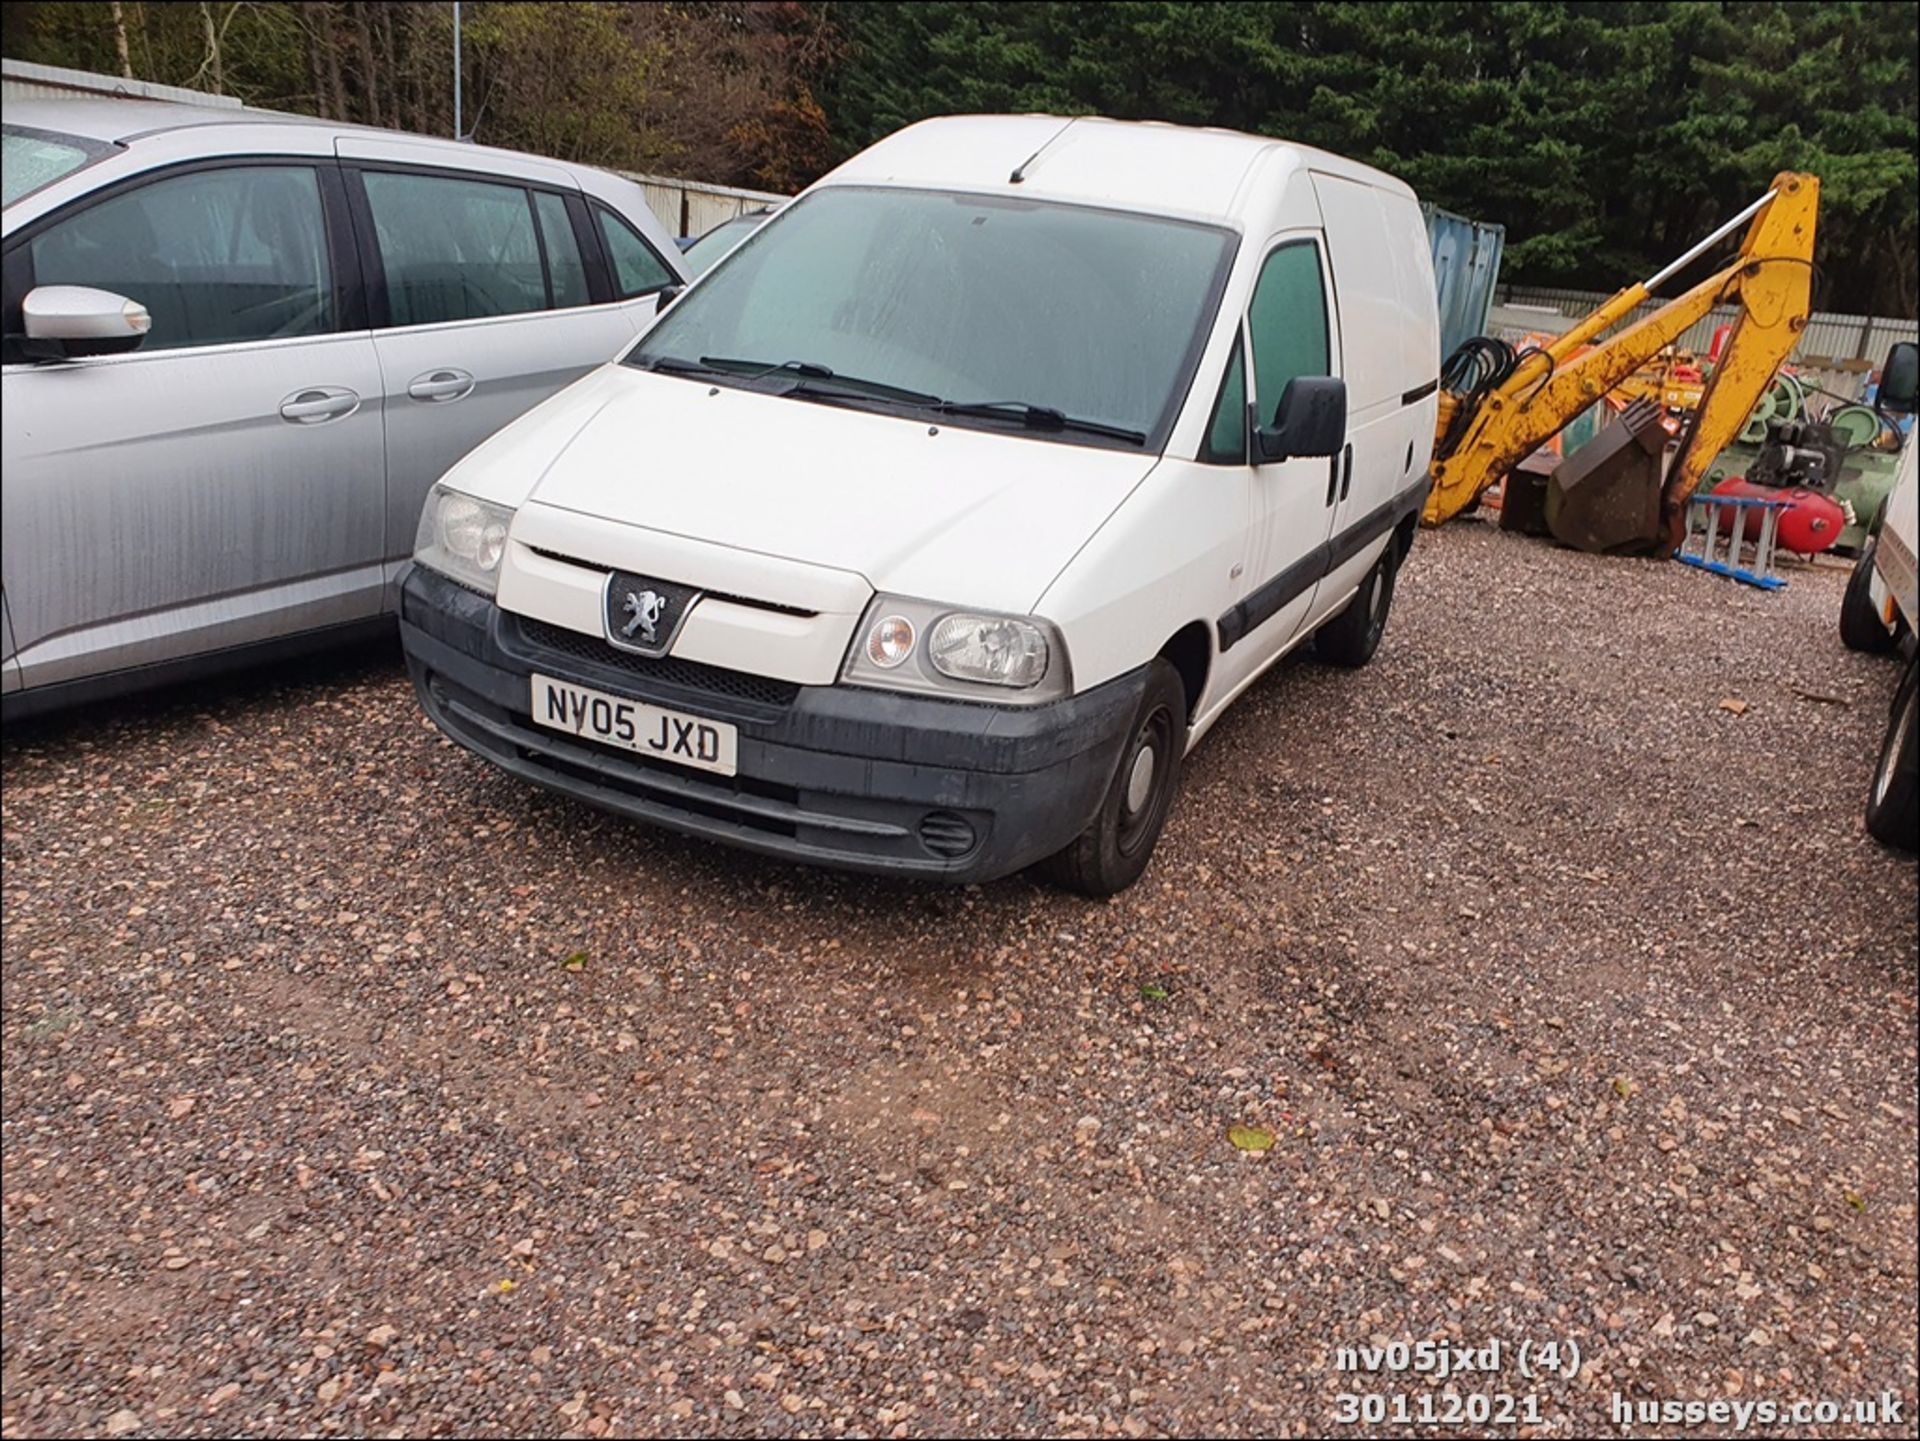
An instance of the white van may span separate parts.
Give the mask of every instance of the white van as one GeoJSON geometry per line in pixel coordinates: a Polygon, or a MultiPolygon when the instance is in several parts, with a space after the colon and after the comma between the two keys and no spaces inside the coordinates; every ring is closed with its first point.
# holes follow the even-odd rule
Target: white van
{"type": "Polygon", "coordinates": [[[1409,187],[1365,166],[1269,138],[1148,123],[1024,116],[937,118],[892,135],[826,176],[692,285],[625,355],[535,409],[463,459],[428,499],[402,601],[403,639],[422,703],[447,734],[519,777],[675,830],[812,863],[969,882],[1041,862],[1073,888],[1107,895],[1140,876],[1175,797],[1182,757],[1256,676],[1311,635],[1323,660],[1358,667],[1375,652],[1427,487],[1440,359],[1427,232],[1409,187]]]}

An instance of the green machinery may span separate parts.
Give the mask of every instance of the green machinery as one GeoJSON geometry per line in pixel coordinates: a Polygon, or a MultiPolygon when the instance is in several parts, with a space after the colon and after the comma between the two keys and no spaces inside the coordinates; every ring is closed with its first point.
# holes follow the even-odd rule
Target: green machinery
{"type": "MultiPolygon", "coordinates": [[[[1850,554],[1858,552],[1876,515],[1895,482],[1899,461],[1899,445],[1885,449],[1885,421],[1870,405],[1846,404],[1837,407],[1827,418],[1835,434],[1848,447],[1833,498],[1851,507],[1852,518],[1833,549],[1850,554]]],[[[1794,377],[1782,374],[1764,392],[1736,439],[1723,449],[1708,469],[1702,488],[1712,491],[1728,478],[1745,475],[1761,451],[1769,421],[1799,419],[1807,413],[1806,394],[1794,377]]]]}

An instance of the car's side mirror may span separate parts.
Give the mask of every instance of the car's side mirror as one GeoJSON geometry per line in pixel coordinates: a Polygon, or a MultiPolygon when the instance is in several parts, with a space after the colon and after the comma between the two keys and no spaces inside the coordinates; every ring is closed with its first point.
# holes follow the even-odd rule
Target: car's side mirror
{"type": "Polygon", "coordinates": [[[1900,342],[1891,347],[1884,362],[1878,393],[1878,402],[1881,408],[1890,412],[1913,413],[1920,391],[1920,346],[1912,342],[1900,342]]]}
{"type": "Polygon", "coordinates": [[[1338,453],[1345,442],[1347,400],[1345,382],[1340,378],[1300,376],[1289,381],[1276,406],[1272,426],[1255,426],[1254,436],[1258,464],[1273,463],[1296,457],[1326,457],[1338,453]]]}
{"type": "Polygon", "coordinates": [[[684,285],[676,283],[662,288],[657,294],[656,314],[663,312],[674,303],[684,289],[684,285]]]}
{"type": "Polygon", "coordinates": [[[152,324],[145,305],[110,291],[83,286],[47,285],[30,290],[23,301],[24,352],[33,359],[64,359],[125,353],[141,345],[152,324]]]}

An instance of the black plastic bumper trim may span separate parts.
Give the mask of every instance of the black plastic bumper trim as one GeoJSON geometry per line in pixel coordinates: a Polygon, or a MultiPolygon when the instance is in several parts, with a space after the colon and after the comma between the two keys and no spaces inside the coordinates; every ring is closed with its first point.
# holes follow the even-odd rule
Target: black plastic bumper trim
{"type": "MultiPolygon", "coordinates": [[[[530,725],[525,729],[492,721],[454,698],[443,702],[450,713],[508,746],[545,755],[626,785],[654,791],[680,799],[708,805],[715,803],[699,783],[605,758],[592,749],[553,738],[530,725]]],[[[737,794],[724,802],[729,809],[790,825],[805,825],[857,835],[894,838],[910,834],[905,826],[860,820],[802,808],[789,803],[737,794]]]]}
{"type": "Polygon", "coordinates": [[[1036,707],[995,706],[841,686],[801,686],[790,708],[754,719],[632,676],[607,677],[564,657],[540,657],[541,672],[736,725],[739,769],[732,777],[680,767],[541,728],[531,720],[531,659],[506,642],[517,633],[514,619],[487,601],[416,567],[402,581],[402,643],[420,702],[439,728],[466,749],[530,783],[655,826],[790,860],[874,873],[973,883],[1008,874],[1061,849],[1086,827],[1110,785],[1149,674],[1145,666],[1071,698],[1036,707]],[[970,844],[954,852],[962,826],[970,844]]]}

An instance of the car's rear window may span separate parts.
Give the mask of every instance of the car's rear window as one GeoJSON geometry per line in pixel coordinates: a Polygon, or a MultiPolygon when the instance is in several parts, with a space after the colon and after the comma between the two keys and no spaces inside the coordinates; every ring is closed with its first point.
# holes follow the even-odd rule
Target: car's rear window
{"type": "Polygon", "coordinates": [[[54,132],[7,125],[0,134],[4,162],[0,169],[0,207],[7,206],[109,153],[112,147],[100,142],[54,132]]]}

